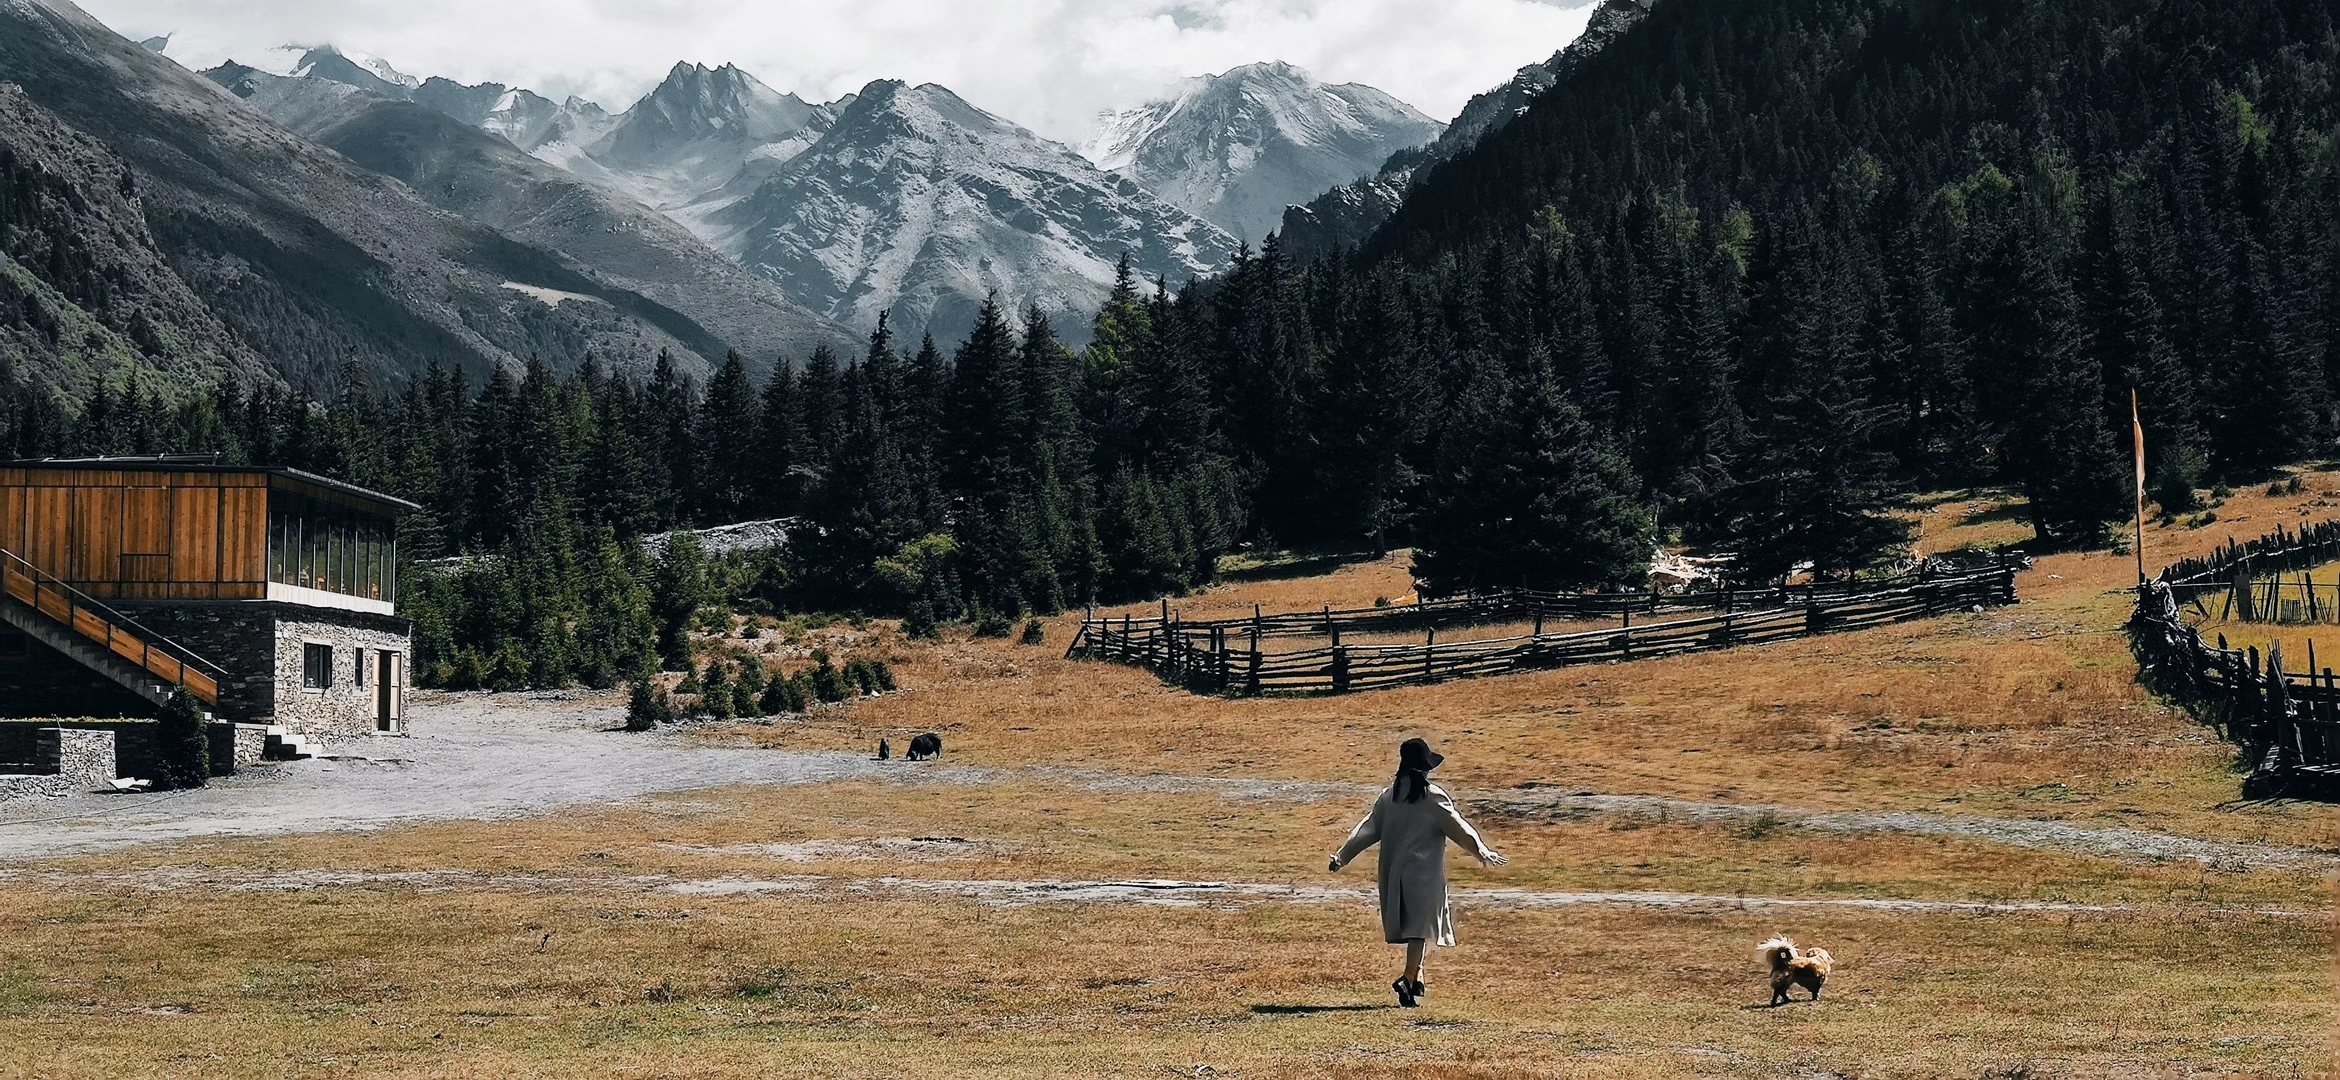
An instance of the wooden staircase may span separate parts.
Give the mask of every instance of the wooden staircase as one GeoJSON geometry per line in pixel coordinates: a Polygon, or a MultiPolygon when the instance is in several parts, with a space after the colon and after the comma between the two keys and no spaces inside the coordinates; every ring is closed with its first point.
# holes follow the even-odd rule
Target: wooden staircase
{"type": "Polygon", "coordinates": [[[224,670],[89,597],[9,551],[0,548],[0,620],[161,707],[167,706],[175,690],[183,689],[208,710],[217,707],[224,670]]]}

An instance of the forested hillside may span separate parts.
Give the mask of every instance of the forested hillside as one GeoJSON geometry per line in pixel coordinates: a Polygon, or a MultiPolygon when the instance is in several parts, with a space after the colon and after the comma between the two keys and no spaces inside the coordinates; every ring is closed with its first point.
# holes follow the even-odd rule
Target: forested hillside
{"type": "Polygon", "coordinates": [[[2118,476],[2130,389],[2140,392],[2159,487],[2175,502],[2204,469],[2232,479],[2331,448],[2334,363],[2340,363],[2340,161],[2334,6],[2327,1],[1685,0],[1668,4],[1581,66],[1525,116],[1423,181],[1367,254],[1402,261],[1433,308],[1475,310],[1511,362],[1540,349],[1556,361],[1571,396],[1629,449],[1647,488],[1686,529],[1745,545],[1816,549],[1792,538],[1801,507],[1861,507],[1907,487],[2006,481],[2028,493],[2044,537],[2082,542],[2126,506],[2118,476]]]}
{"type": "Polygon", "coordinates": [[[171,268],[144,218],[137,180],[128,164],[97,141],[71,129],[12,86],[0,85],[0,379],[19,378],[71,394],[88,394],[102,379],[141,379],[190,389],[224,377],[255,379],[263,368],[255,352],[241,344],[171,268]]]}
{"type": "Polygon", "coordinates": [[[105,396],[80,421],[22,395],[0,418],[0,448],[24,452],[213,449],[340,474],[430,506],[405,535],[410,558],[500,553],[410,588],[427,664],[540,684],[638,670],[705,591],[752,592],[783,608],[901,613],[918,629],[961,618],[999,629],[1020,613],[1192,588],[1235,546],[1416,547],[1429,590],[1632,581],[1661,537],[1740,555],[1739,576],[1767,580],[1801,563],[1845,575],[1901,554],[1909,529],[1889,513],[1916,491],[2003,483],[2022,491],[2044,542],[2091,544],[2127,509],[2121,448],[2131,387],[2142,393],[2159,503],[2184,513],[2202,487],[2331,450],[2340,348],[2340,50],[2330,1],[1996,3],[1866,0],[1674,0],[1575,69],[1516,122],[1431,174],[1365,254],[1296,266],[1273,241],[1214,282],[1180,289],[1123,278],[1077,352],[1044,317],[985,308],[967,340],[912,348],[881,331],[859,357],[816,352],[759,383],[736,356],[700,388],[669,363],[641,384],[564,355],[477,387],[442,369],[393,399],[353,387],[329,403],[234,391],[177,406],[105,396]],[[672,526],[798,516],[787,555],[726,573],[646,556],[631,538],[672,526]]]}

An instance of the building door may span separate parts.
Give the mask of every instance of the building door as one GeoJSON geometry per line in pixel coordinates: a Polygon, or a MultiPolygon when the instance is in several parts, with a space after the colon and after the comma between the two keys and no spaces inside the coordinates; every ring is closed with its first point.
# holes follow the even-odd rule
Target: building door
{"type": "Polygon", "coordinates": [[[401,653],[379,649],[375,654],[377,659],[376,684],[377,712],[377,730],[386,733],[399,731],[402,723],[402,700],[403,666],[401,653]]]}

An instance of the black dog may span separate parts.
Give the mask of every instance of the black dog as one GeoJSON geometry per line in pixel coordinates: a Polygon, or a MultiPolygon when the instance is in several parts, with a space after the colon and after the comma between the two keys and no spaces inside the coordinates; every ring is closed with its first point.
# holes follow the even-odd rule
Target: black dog
{"type": "Polygon", "coordinates": [[[882,761],[890,759],[892,755],[889,741],[882,737],[877,752],[877,759],[882,761]]]}
{"type": "Polygon", "coordinates": [[[926,733],[915,737],[910,744],[907,756],[910,761],[919,761],[938,757],[942,751],[942,742],[939,735],[934,733],[926,733]]]}

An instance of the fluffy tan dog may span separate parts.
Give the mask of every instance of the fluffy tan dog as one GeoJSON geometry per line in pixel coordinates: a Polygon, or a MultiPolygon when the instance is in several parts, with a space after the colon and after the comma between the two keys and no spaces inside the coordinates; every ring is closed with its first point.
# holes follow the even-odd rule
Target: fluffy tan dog
{"type": "Polygon", "coordinates": [[[1824,949],[1800,950],[1793,941],[1784,937],[1775,937],[1758,945],[1759,957],[1769,964],[1771,970],[1772,1006],[1789,1002],[1789,988],[1797,984],[1809,990],[1812,1000],[1817,1000],[1824,984],[1833,967],[1833,957],[1824,949]]]}

